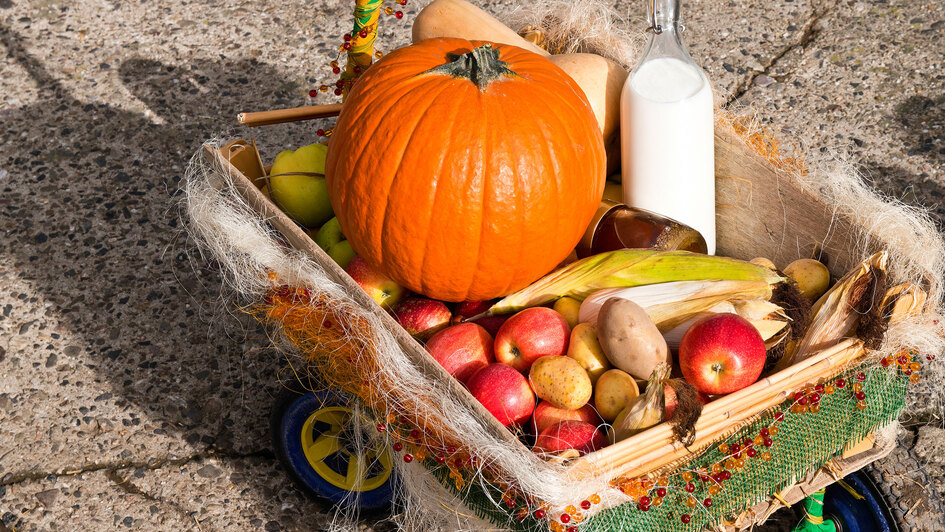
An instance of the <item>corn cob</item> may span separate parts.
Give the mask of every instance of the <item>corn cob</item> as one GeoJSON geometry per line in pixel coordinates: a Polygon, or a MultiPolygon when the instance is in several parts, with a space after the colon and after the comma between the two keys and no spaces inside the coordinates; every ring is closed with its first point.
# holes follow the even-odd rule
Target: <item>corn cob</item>
{"type": "Polygon", "coordinates": [[[769,285],[761,281],[710,280],[712,281],[684,281],[619,289],[612,289],[599,291],[586,298],[579,311],[579,321],[596,324],[599,310],[605,301],[613,298],[628,299],[640,305],[661,332],[665,333],[696,315],[705,312],[719,304],[734,298],[756,297],[766,298],[771,296],[771,289],[769,285]]]}
{"type": "MultiPolygon", "coordinates": [[[[661,251],[638,249],[625,249],[595,255],[572,263],[543,277],[531,285],[502,299],[488,311],[487,315],[503,314],[546,303],[563,296],[567,296],[580,300],[599,290],[611,288],[624,288],[682,281],[727,280],[736,281],[753,281],[768,286],[768,297],[770,297],[770,286],[786,279],[767,268],[736,259],[698,254],[682,251],[661,251]]],[[[729,298],[738,298],[734,294],[729,298]]]]}

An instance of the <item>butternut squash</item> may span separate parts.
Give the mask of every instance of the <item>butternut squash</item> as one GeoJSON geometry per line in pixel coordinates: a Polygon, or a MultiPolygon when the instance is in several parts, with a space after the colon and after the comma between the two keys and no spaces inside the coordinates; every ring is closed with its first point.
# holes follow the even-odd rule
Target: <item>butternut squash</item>
{"type": "Polygon", "coordinates": [[[414,22],[412,29],[412,42],[416,43],[422,40],[441,37],[449,37],[488,41],[516,46],[546,57],[550,55],[547,51],[524,39],[487,12],[464,0],[435,0],[421,10],[414,22]]]}
{"type": "Polygon", "coordinates": [[[471,40],[481,40],[513,45],[547,57],[570,76],[583,90],[594,112],[603,135],[607,156],[607,174],[614,173],[620,166],[619,115],[621,90],[629,72],[615,62],[595,54],[578,53],[551,55],[545,50],[522,37],[485,11],[464,0],[434,0],[417,15],[412,30],[412,41],[415,43],[425,39],[441,37],[453,37],[471,40]]]}
{"type": "Polygon", "coordinates": [[[590,103],[602,131],[607,155],[607,171],[610,175],[619,168],[620,158],[620,99],[622,88],[629,74],[620,64],[598,55],[586,53],[573,53],[569,54],[553,55],[548,58],[568,74],[581,87],[590,103]]]}

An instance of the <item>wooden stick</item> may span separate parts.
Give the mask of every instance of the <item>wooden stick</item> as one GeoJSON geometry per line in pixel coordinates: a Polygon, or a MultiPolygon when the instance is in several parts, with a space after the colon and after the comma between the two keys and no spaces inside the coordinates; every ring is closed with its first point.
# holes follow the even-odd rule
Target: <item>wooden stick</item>
{"type": "Polygon", "coordinates": [[[241,124],[252,127],[292,122],[337,116],[340,112],[342,108],[342,103],[300,107],[295,108],[274,110],[258,112],[246,112],[238,114],[238,120],[241,124]]]}
{"type": "MultiPolygon", "coordinates": [[[[637,477],[659,469],[688,455],[696,455],[725,433],[736,428],[734,424],[727,420],[714,423],[712,427],[706,427],[695,443],[688,448],[676,443],[667,443],[646,454],[614,468],[614,473],[631,477],[637,477]]],[[[785,397],[776,395],[756,404],[757,408],[748,408],[733,415],[739,422],[751,418],[754,414],[775,406],[784,401],[785,397]]]]}
{"type": "MultiPolygon", "coordinates": [[[[843,366],[862,352],[861,345],[836,353],[838,360],[830,358],[821,360],[818,364],[811,366],[796,374],[787,382],[775,388],[776,393],[754,398],[753,402],[741,401],[731,409],[712,419],[706,419],[704,423],[697,423],[697,439],[690,448],[695,449],[703,448],[719,437],[753,416],[784,401],[787,397],[788,392],[831,372],[838,366],[843,366]]],[[[689,454],[691,452],[669,438],[658,438],[645,449],[636,448],[634,453],[625,453],[624,459],[618,461],[617,468],[623,473],[631,471],[635,474],[643,474],[657,469],[689,454]]]]}
{"type": "MultiPolygon", "coordinates": [[[[710,403],[705,409],[696,427],[696,440],[690,447],[694,449],[706,444],[729,427],[781,402],[786,398],[786,393],[818,378],[836,368],[845,365],[862,352],[862,343],[852,340],[847,340],[817,355],[741,391],[710,403]]],[[[633,437],[579,459],[572,465],[572,469],[593,472],[607,469],[624,470],[632,468],[631,463],[639,463],[641,457],[651,458],[657,448],[662,453],[669,453],[677,450],[672,441],[671,427],[667,424],[662,424],[633,437]]],[[[646,462],[646,470],[655,470],[656,461],[646,462]]],[[[681,452],[672,454],[682,456],[688,452],[680,444],[681,452]]]]}
{"type": "MultiPolygon", "coordinates": [[[[715,411],[700,419],[696,426],[697,440],[689,447],[696,448],[708,442],[735,424],[739,423],[766,409],[776,405],[785,400],[789,392],[830,372],[836,367],[845,365],[853,358],[862,352],[861,345],[852,346],[848,344],[846,349],[830,352],[831,357],[820,359],[817,364],[811,365],[792,375],[790,379],[770,389],[770,393],[752,394],[731,405],[724,411],[715,411]]],[[[644,442],[631,442],[618,457],[614,464],[625,464],[631,461],[645,463],[647,469],[652,470],[655,462],[640,462],[637,458],[648,454],[658,446],[664,453],[681,446],[672,442],[671,428],[664,426],[657,438],[652,435],[644,442]]]]}

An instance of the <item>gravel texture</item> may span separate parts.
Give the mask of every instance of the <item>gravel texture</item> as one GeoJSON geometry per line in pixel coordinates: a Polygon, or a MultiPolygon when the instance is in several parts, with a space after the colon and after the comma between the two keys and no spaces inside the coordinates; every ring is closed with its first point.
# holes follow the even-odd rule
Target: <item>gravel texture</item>
{"type": "MultiPolygon", "coordinates": [[[[217,274],[182,237],[178,186],[187,160],[206,138],[234,135],[255,136],[268,159],[281,149],[312,143],[317,124],[281,125],[249,131],[234,125],[237,112],[309,104],[308,90],[333,79],[327,66],[350,23],[350,2],[237,1],[171,2],[0,0],[0,257],[0,530],[318,530],[328,522],[327,508],[291,486],[275,462],[268,438],[268,410],[280,387],[280,359],[263,332],[221,299],[217,274]]],[[[911,203],[928,205],[944,221],[943,192],[945,83],[942,74],[945,10],[940,3],[903,0],[826,3],[804,0],[764,2],[694,0],[686,6],[691,50],[712,78],[720,101],[759,106],[762,116],[775,116],[784,135],[813,145],[851,148],[880,190],[911,203]]],[[[415,5],[411,2],[402,21],[384,17],[379,47],[386,51],[406,43],[415,5]]],[[[931,478],[945,483],[940,453],[929,453],[931,478]]],[[[642,28],[642,5],[614,5],[642,28]]],[[[918,437],[934,446],[942,440],[941,430],[927,427],[918,437]]],[[[502,14],[510,5],[493,1],[486,8],[502,14]]]]}

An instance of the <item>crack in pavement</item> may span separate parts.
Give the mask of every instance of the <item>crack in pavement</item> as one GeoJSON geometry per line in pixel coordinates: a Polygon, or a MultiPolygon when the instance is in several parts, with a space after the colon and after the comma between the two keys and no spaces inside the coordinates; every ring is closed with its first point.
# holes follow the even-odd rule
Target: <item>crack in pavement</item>
{"type": "Polygon", "coordinates": [[[274,459],[274,455],[269,449],[263,449],[247,453],[239,453],[228,450],[213,448],[208,449],[186,457],[172,459],[167,457],[151,458],[145,461],[125,460],[114,462],[97,463],[93,462],[80,466],[49,472],[28,472],[16,474],[10,473],[0,479],[0,486],[10,486],[26,481],[43,479],[50,476],[61,477],[74,476],[89,472],[104,471],[108,473],[131,468],[141,468],[149,470],[155,470],[169,466],[179,466],[215,457],[235,459],[258,457],[274,459]]]}
{"type": "Polygon", "coordinates": [[[192,511],[189,511],[173,502],[157,497],[143,490],[136,484],[132,482],[131,477],[123,477],[118,470],[106,470],[105,476],[119,488],[126,493],[143,497],[146,500],[157,503],[163,506],[171,508],[186,520],[193,519],[197,525],[200,530],[200,525],[192,511]]]}
{"type": "Polygon", "coordinates": [[[800,37],[795,41],[789,44],[768,60],[766,64],[762,66],[762,70],[754,72],[743,82],[721,106],[723,108],[728,108],[748,92],[758,77],[762,75],[767,75],[776,64],[792,50],[797,47],[805,48],[816,39],[821,29],[817,27],[819,22],[830,13],[837,4],[829,2],[814,6],[811,14],[803,26],[800,37]]]}

